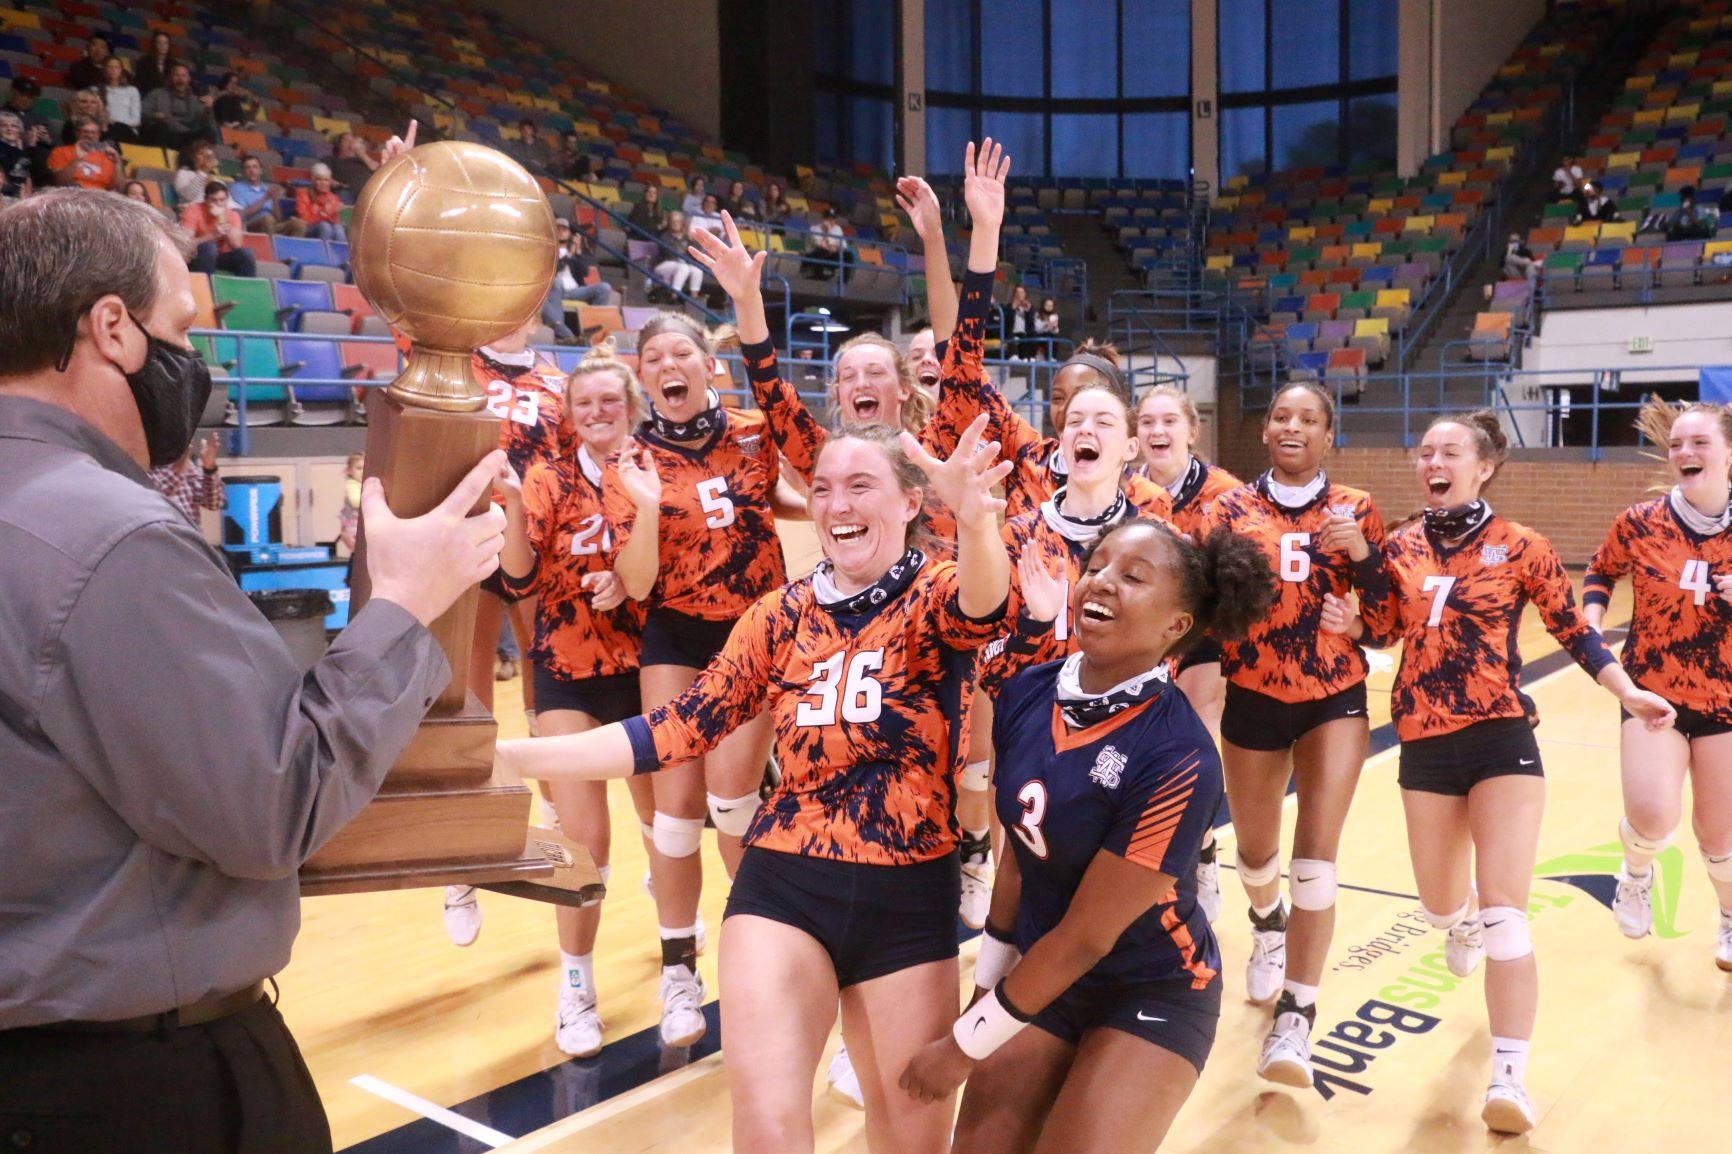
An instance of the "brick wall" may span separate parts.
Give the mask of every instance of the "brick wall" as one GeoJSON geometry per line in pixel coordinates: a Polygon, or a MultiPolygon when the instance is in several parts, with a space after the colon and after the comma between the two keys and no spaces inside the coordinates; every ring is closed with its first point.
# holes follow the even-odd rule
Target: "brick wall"
{"type": "MultiPolygon", "coordinates": [[[[1586,461],[1581,450],[1516,450],[1486,493],[1498,513],[1538,530],[1550,540],[1567,566],[1584,566],[1600,543],[1617,512],[1653,494],[1653,487],[1662,483],[1664,466],[1631,450],[1609,450],[1600,462],[1586,461]]],[[[1346,448],[1334,450],[1325,463],[1332,480],[1371,492],[1386,522],[1393,524],[1421,508],[1422,497],[1409,451],[1398,448],[1346,448]]],[[[1249,421],[1240,420],[1237,389],[1222,390],[1219,428],[1220,464],[1247,480],[1267,468],[1267,454],[1260,441],[1260,411],[1249,421]]]]}

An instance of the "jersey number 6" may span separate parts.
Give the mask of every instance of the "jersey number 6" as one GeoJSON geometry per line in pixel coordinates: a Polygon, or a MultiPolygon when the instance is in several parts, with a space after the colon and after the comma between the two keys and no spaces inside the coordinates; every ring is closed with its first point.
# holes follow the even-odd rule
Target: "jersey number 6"
{"type": "Polygon", "coordinates": [[[1047,843],[1041,828],[1048,802],[1046,787],[1042,781],[1030,780],[1018,791],[1017,798],[1023,809],[1023,813],[1017,825],[1011,829],[1037,858],[1045,861],[1048,857],[1047,843]]]}
{"type": "Polygon", "coordinates": [[[710,529],[720,529],[731,525],[735,519],[735,506],[727,491],[727,478],[718,476],[697,483],[696,490],[700,504],[706,514],[705,523],[710,529]]]}
{"type": "Polygon", "coordinates": [[[860,651],[848,662],[846,650],[838,652],[828,659],[814,664],[809,694],[817,696],[817,702],[803,701],[796,707],[796,724],[803,727],[835,725],[839,710],[842,721],[857,724],[869,723],[878,719],[882,708],[882,685],[869,675],[883,667],[883,650],[860,651]],[[847,664],[845,684],[843,674],[845,660],[847,664]]]}
{"type": "Polygon", "coordinates": [[[1303,532],[1282,533],[1279,543],[1279,576],[1285,581],[1294,583],[1305,582],[1311,573],[1312,563],[1311,558],[1305,547],[1310,543],[1311,534],[1303,532]]]}

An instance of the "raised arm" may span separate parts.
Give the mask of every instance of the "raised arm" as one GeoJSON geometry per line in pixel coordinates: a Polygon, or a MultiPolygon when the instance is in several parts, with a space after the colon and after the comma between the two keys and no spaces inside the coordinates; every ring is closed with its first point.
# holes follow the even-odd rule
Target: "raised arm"
{"type": "Polygon", "coordinates": [[[962,615],[972,621],[982,621],[1001,615],[1010,597],[1010,559],[997,520],[1007,502],[993,495],[992,488],[1009,473],[1013,463],[998,460],[998,445],[980,443],[987,421],[984,415],[975,419],[962,434],[954,454],[940,462],[908,432],[900,434],[904,451],[927,475],[938,498],[955,513],[957,524],[957,605],[962,615]]]}
{"type": "Polygon", "coordinates": [[[772,437],[786,460],[809,486],[819,451],[828,435],[808,409],[794,387],[781,376],[762,297],[761,279],[766,253],[752,254],[746,247],[730,214],[723,212],[724,238],[699,229],[689,250],[693,258],[710,270],[733,301],[737,327],[742,341],[742,355],[755,402],[765,416],[772,437]]]}
{"type": "Polygon", "coordinates": [[[958,318],[958,296],[951,275],[941,209],[936,194],[922,177],[907,176],[898,179],[896,199],[922,241],[929,319],[935,341],[942,345],[955,334],[958,318]]]}

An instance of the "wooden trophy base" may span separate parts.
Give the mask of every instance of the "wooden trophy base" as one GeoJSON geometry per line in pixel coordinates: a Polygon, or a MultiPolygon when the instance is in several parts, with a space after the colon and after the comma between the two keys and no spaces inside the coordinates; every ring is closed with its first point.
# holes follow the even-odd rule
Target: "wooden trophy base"
{"type": "MultiPolygon", "coordinates": [[[[497,728],[493,717],[466,689],[479,590],[471,589],[429,628],[453,670],[450,682],[390,771],[377,798],[304,865],[301,876],[303,894],[347,893],[427,886],[516,882],[553,876],[554,866],[528,837],[532,794],[521,783],[494,781],[493,766],[497,728]]],[[[389,395],[370,407],[366,475],[380,477],[393,512],[400,517],[417,517],[437,507],[474,465],[499,444],[499,420],[486,413],[449,413],[404,406],[389,395]]],[[[356,560],[353,607],[358,611],[368,595],[364,526],[356,560]]],[[[484,494],[475,511],[484,509],[489,498],[484,494]]]]}

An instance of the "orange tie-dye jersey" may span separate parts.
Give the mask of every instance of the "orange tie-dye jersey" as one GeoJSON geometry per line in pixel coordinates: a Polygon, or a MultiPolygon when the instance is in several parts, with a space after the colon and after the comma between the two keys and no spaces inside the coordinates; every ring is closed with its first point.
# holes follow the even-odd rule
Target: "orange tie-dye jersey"
{"type": "Polygon", "coordinates": [[[1631,507],[1620,514],[1591,560],[1584,588],[1584,602],[1606,604],[1619,579],[1631,576],[1634,596],[1632,619],[1621,658],[1635,682],[1675,704],[1732,723],[1732,608],[1719,593],[1715,579],[1732,573],[1732,531],[1704,537],[1684,527],[1664,497],[1631,507]]]}
{"type": "Polygon", "coordinates": [[[1369,667],[1359,646],[1343,636],[1321,631],[1323,593],[1345,596],[1352,583],[1352,566],[1346,552],[1324,552],[1316,543],[1333,514],[1355,516],[1366,539],[1375,550],[1384,541],[1383,523],[1367,492],[1329,483],[1319,497],[1299,510],[1286,509],[1267,497],[1255,482],[1226,492],[1212,503],[1198,526],[1205,535],[1219,527],[1247,536],[1262,546],[1278,579],[1278,599],[1262,620],[1252,625],[1244,640],[1223,643],[1222,669],[1229,680],[1243,688],[1289,703],[1316,701],[1364,681],[1369,667]]]}
{"type": "MultiPolygon", "coordinates": [[[[663,440],[646,424],[635,433],[626,451],[649,450],[662,485],[658,550],[658,576],[646,603],[709,621],[734,620],[760,596],[786,582],[784,561],[770,500],[779,477],[779,460],[761,413],[722,408],[722,425],[707,442],[687,447],[663,440]]],[[[609,462],[604,471],[604,507],[614,540],[609,564],[630,538],[637,520],[636,506],[619,481],[617,463],[609,462]]]]}
{"type": "Polygon", "coordinates": [[[1418,521],[1392,533],[1382,548],[1382,577],[1366,580],[1360,605],[1369,635],[1386,644],[1399,639],[1404,646],[1390,701],[1399,739],[1407,741],[1446,734],[1486,720],[1525,716],[1517,691],[1522,658],[1516,644],[1525,605],[1533,603],[1551,635],[1593,676],[1615,660],[1576,605],[1570,580],[1549,541],[1531,529],[1495,515],[1453,547],[1446,548],[1418,521]]]}
{"type": "Polygon", "coordinates": [[[1213,464],[1204,464],[1201,482],[1193,491],[1182,491],[1178,499],[1168,498],[1167,518],[1176,529],[1193,541],[1201,542],[1204,530],[1203,522],[1209,506],[1219,497],[1243,484],[1233,474],[1213,464]]]}
{"type": "Polygon", "coordinates": [[[723,650],[687,691],[668,705],[625,723],[641,773],[698,756],[769,706],[782,779],[755,816],[743,842],[770,850],[881,865],[908,864],[942,857],[957,847],[954,776],[965,758],[975,649],[997,629],[999,617],[975,622],[960,612],[956,563],[925,560],[885,600],[853,613],[825,607],[816,600],[816,574],[763,597],[739,620],[723,650]]]}
{"type": "MultiPolygon", "coordinates": [[[[819,454],[831,433],[810,412],[795,387],[780,374],[776,351],[772,342],[743,346],[742,354],[753,396],[783,457],[810,487],[819,454]]],[[[957,528],[953,511],[930,494],[923,505],[928,529],[933,538],[935,557],[954,557],[957,528]]],[[[945,448],[936,443],[936,431],[929,426],[919,434],[922,445],[941,458],[948,457],[955,445],[945,448]]],[[[953,372],[947,355],[944,374],[953,372]]]]}
{"type": "Polygon", "coordinates": [[[568,436],[564,418],[565,377],[557,367],[539,359],[528,367],[506,365],[477,350],[472,361],[473,374],[486,393],[486,411],[501,419],[500,447],[506,451],[511,464],[520,478],[525,477],[534,461],[567,459],[568,436]]]}
{"type": "Polygon", "coordinates": [[[585,575],[607,571],[612,538],[604,512],[600,469],[581,448],[577,457],[535,462],[523,482],[523,502],[530,539],[538,562],[528,581],[506,581],[513,592],[538,595],[535,635],[530,657],[540,666],[563,680],[574,681],[638,671],[644,612],[642,604],[628,599],[610,612],[598,612],[592,606],[592,594],[581,585],[585,575]]]}

